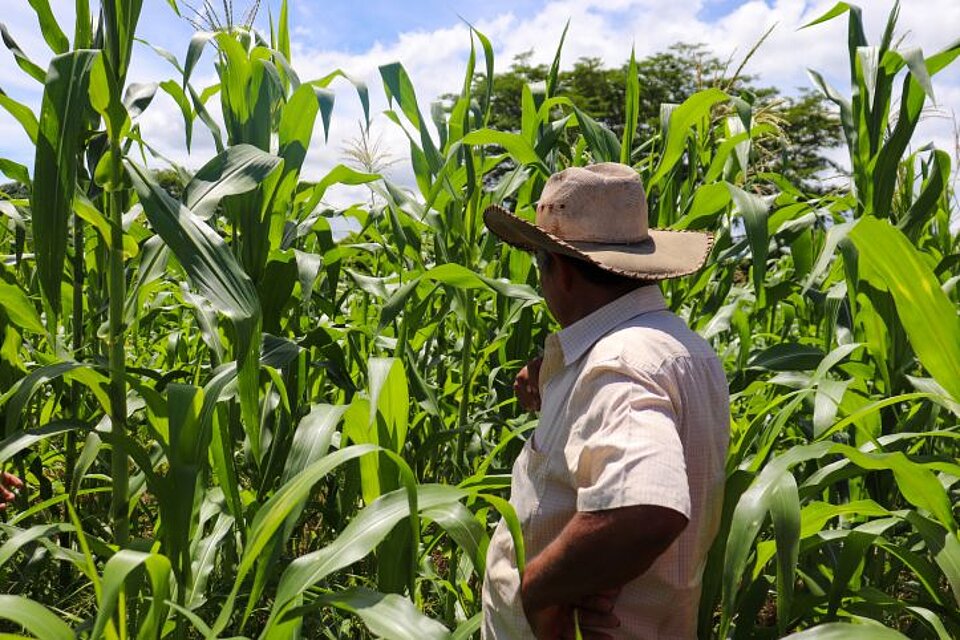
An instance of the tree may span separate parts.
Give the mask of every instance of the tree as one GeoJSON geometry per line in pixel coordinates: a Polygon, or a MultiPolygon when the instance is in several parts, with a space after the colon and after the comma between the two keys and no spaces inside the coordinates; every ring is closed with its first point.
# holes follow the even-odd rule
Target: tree
{"type": "MultiPolygon", "coordinates": [[[[756,86],[752,76],[731,72],[729,62],[719,59],[703,44],[677,43],[662,52],[637,60],[637,70],[640,88],[639,122],[635,144],[639,145],[659,132],[661,104],[679,104],[698,91],[710,87],[719,87],[731,94],[745,96],[754,101],[755,112],[778,128],[780,135],[760,141],[755,148],[757,169],[782,173],[791,180],[804,182],[806,187],[816,189],[816,174],[834,166],[823,154],[824,150],[842,143],[842,134],[838,118],[820,94],[804,89],[795,97],[783,96],[778,88],[756,86]]],[[[575,62],[572,69],[559,73],[557,93],[567,97],[579,108],[621,137],[623,131],[626,76],[629,66],[626,62],[617,68],[606,68],[598,57],[583,57],[575,62]]],[[[531,65],[532,50],[517,55],[510,69],[494,76],[489,127],[500,130],[519,131],[521,127],[521,99],[523,86],[546,82],[549,71],[547,65],[531,65]]],[[[482,91],[486,78],[479,73],[474,84],[475,93],[482,91]]]]}

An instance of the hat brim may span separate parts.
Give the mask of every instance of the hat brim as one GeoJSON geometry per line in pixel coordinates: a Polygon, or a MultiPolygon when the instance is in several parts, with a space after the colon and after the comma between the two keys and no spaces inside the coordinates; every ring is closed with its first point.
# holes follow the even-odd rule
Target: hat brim
{"type": "Polygon", "coordinates": [[[544,250],[584,260],[614,273],[636,279],[660,280],[684,276],[696,272],[703,266],[713,245],[713,236],[707,233],[687,231],[650,230],[648,239],[639,243],[624,244],[565,241],[518,217],[497,205],[491,205],[484,212],[484,220],[487,227],[502,240],[518,248],[528,251],[544,250]]]}

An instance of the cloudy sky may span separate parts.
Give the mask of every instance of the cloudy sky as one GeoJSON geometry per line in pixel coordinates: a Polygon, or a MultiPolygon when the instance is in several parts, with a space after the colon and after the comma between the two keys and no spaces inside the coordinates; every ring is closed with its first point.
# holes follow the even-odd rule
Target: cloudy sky
{"type": "MultiPolygon", "coordinates": [[[[704,43],[720,58],[731,56],[736,64],[767,29],[777,27],[745,70],[789,94],[810,84],[806,68],[822,71],[844,94],[849,92],[846,71],[846,17],[802,31],[797,28],[826,11],[834,1],[772,0],[476,0],[369,0],[362,2],[338,0],[289,0],[294,66],[303,80],[319,78],[338,68],[369,84],[374,134],[399,157],[407,146],[402,132],[380,113],[387,107],[377,66],[400,60],[411,76],[423,109],[438,95],[458,90],[470,48],[469,23],[491,38],[500,70],[508,67],[515,54],[533,49],[533,62],[550,62],[566,21],[571,22],[561,62],[568,68],[581,56],[601,57],[610,67],[622,63],[635,45],[638,57],[654,54],[677,42],[704,43]]],[[[928,56],[960,38],[960,0],[903,0],[899,27],[903,47],[921,47],[928,56]]],[[[198,122],[191,156],[184,152],[182,118],[167,94],[161,93],[139,120],[145,137],[173,159],[195,169],[214,154],[212,139],[198,122]]],[[[324,145],[318,129],[304,173],[314,180],[343,159],[343,143],[357,135],[362,109],[351,85],[338,79],[332,87],[338,93],[329,142],[324,145]]],[[[932,141],[956,155],[960,110],[960,62],[933,78],[938,105],[927,116],[915,140],[919,145],[932,141]]],[[[145,0],[139,36],[183,59],[193,28],[170,9],[166,0],[145,0]]],[[[45,67],[50,56],[27,0],[5,0],[0,19],[32,60],[45,67]]],[[[9,52],[0,48],[0,88],[38,111],[42,87],[19,70],[9,52]]],[[[33,157],[28,138],[13,118],[0,110],[0,156],[31,166],[33,157]]],[[[138,43],[129,81],[152,82],[176,77],[176,71],[148,47],[138,43]]],[[[892,0],[863,0],[868,40],[878,41],[892,0]]],[[[211,53],[206,53],[193,79],[198,87],[215,83],[211,53]]],[[[72,33],[72,1],[50,0],[67,33],[72,33]]],[[[263,0],[257,26],[267,29],[268,6],[276,17],[280,0],[263,0]]],[[[390,169],[394,179],[411,185],[411,172],[403,162],[390,169]]]]}

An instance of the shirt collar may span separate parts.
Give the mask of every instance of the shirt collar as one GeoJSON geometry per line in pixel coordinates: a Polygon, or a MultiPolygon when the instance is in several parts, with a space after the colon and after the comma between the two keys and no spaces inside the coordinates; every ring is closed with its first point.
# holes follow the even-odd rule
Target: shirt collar
{"type": "Polygon", "coordinates": [[[557,333],[556,338],[563,355],[563,365],[568,366],[577,360],[602,337],[618,326],[634,317],[647,313],[666,309],[665,300],[657,284],[640,287],[605,305],[557,333]]]}

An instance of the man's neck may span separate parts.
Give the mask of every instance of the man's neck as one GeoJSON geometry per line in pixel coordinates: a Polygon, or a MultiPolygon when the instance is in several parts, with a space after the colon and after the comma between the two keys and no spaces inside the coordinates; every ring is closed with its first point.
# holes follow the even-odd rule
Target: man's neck
{"type": "Polygon", "coordinates": [[[565,328],[586,317],[610,303],[631,292],[639,287],[622,287],[614,288],[597,285],[590,283],[583,283],[582,287],[578,292],[576,297],[571,297],[570,306],[567,310],[563,319],[557,319],[561,327],[565,328]]]}

